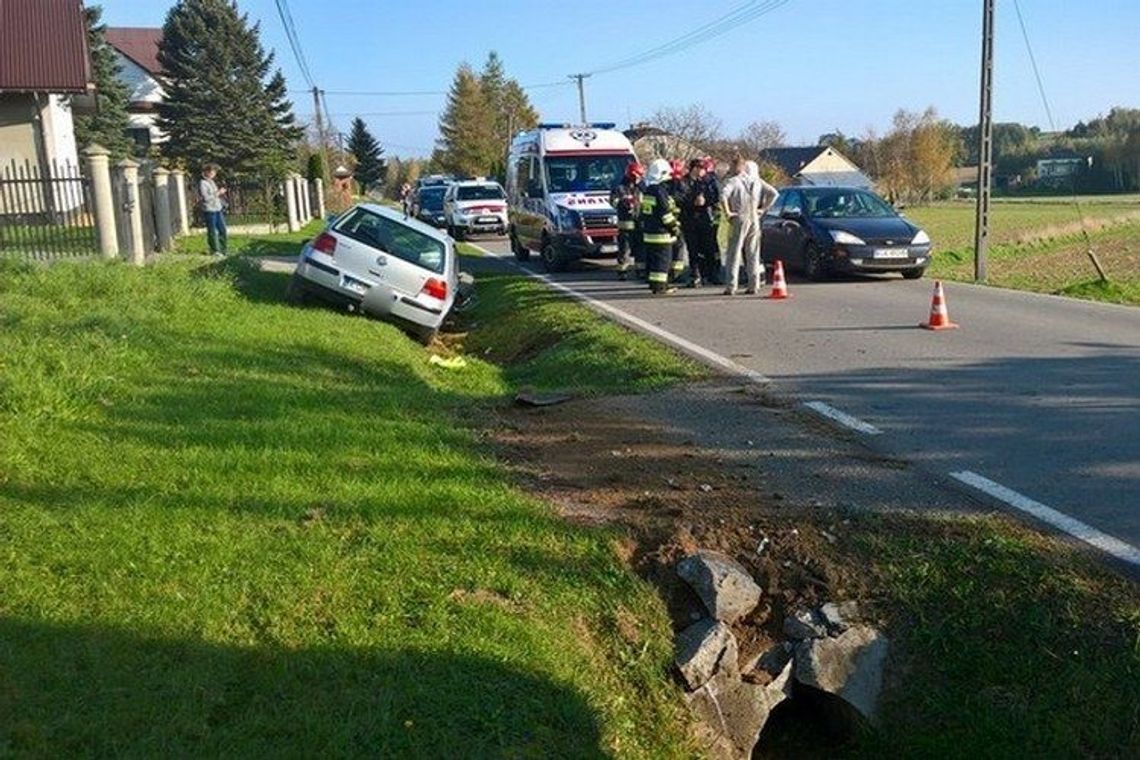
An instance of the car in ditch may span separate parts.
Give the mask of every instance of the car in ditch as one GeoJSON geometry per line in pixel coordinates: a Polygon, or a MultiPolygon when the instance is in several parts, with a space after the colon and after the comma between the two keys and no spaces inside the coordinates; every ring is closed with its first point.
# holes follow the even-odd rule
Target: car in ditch
{"type": "Polygon", "coordinates": [[[813,186],[795,186],[781,189],[777,199],[762,218],[762,259],[767,266],[780,259],[787,267],[797,269],[813,280],[823,279],[832,274],[899,272],[906,279],[920,279],[931,261],[932,243],[926,232],[903,217],[887,202],[872,192],[857,188],[813,186]]]}
{"type": "Polygon", "coordinates": [[[458,240],[469,234],[487,233],[506,235],[508,224],[506,196],[502,187],[496,182],[478,179],[455,182],[448,187],[443,200],[445,220],[449,234],[458,240]]]}
{"type": "Polygon", "coordinates": [[[397,324],[425,344],[432,340],[455,305],[460,285],[457,256],[453,241],[441,231],[390,208],[370,203],[359,203],[329,221],[325,229],[314,239],[305,243],[289,286],[289,298],[296,302],[313,297],[397,324]]]}

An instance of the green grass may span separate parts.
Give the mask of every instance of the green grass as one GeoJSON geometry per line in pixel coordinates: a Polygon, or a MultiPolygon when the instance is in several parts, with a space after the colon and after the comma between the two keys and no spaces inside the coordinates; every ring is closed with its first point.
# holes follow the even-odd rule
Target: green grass
{"type": "MultiPolygon", "coordinates": [[[[568,524],[514,486],[511,477],[480,448],[466,421],[482,419],[523,380],[589,393],[652,387],[692,373],[691,366],[573,306],[549,302],[527,283],[490,277],[479,318],[491,323],[520,308],[535,344],[507,370],[472,355],[462,370],[433,367],[425,351],[390,326],[321,309],[294,309],[281,304],[285,276],[258,272],[239,257],[221,263],[177,255],[146,269],[101,262],[0,268],[0,756],[300,756],[362,754],[389,756],[669,757],[688,752],[682,709],[666,674],[672,636],[661,600],[617,558],[612,532],[568,524]],[[593,338],[624,358],[620,368],[578,365],[593,338]]],[[[295,245],[298,237],[246,243],[244,252],[295,245]]],[[[494,342],[480,328],[471,346],[494,342]]]]}
{"type": "Polygon", "coordinates": [[[1140,755],[1140,593],[1135,585],[1054,541],[1000,519],[918,522],[897,518],[864,517],[856,538],[868,561],[877,568],[880,605],[888,611],[894,651],[893,673],[879,732],[866,738],[856,754],[866,757],[1135,757],[1140,755]]]}
{"type": "MultiPolygon", "coordinates": [[[[325,224],[323,220],[313,220],[296,233],[287,232],[269,235],[256,235],[232,234],[228,236],[228,247],[231,255],[260,256],[295,256],[299,254],[303,242],[313,238],[323,229],[325,224]]],[[[176,254],[205,255],[209,252],[205,230],[194,229],[189,235],[177,239],[175,246],[176,254]]]]}
{"type": "MultiPolygon", "coordinates": [[[[1070,199],[999,200],[992,205],[988,283],[1000,286],[1098,300],[1140,305],[1140,204],[1134,196],[1109,196],[1096,201],[1087,198],[1083,203],[1084,227],[1070,199]],[[1100,283],[1087,254],[1090,243],[1109,275],[1111,283],[1100,283]]],[[[954,202],[910,209],[906,213],[917,224],[927,230],[936,246],[930,274],[935,277],[968,281],[973,279],[974,206],[968,203],[954,202]]]]}

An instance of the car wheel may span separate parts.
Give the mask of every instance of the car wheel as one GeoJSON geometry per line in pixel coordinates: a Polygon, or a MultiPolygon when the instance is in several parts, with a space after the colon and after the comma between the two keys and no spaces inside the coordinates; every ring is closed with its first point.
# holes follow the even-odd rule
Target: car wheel
{"type": "Polygon", "coordinates": [[[901,273],[904,279],[911,280],[916,280],[921,279],[924,275],[926,270],[925,267],[920,267],[903,270],[901,273]]]}
{"type": "Polygon", "coordinates": [[[565,268],[565,261],[558,251],[553,241],[545,240],[541,252],[541,257],[546,271],[550,273],[562,272],[565,268]]]}
{"type": "Polygon", "coordinates": [[[808,243],[804,252],[804,258],[803,271],[805,276],[812,281],[819,281],[824,279],[827,273],[822,251],[813,243],[808,243]]]}
{"type": "Polygon", "coordinates": [[[511,250],[518,262],[525,262],[529,260],[531,256],[531,251],[527,248],[522,246],[513,230],[509,233],[509,237],[511,250]]]}

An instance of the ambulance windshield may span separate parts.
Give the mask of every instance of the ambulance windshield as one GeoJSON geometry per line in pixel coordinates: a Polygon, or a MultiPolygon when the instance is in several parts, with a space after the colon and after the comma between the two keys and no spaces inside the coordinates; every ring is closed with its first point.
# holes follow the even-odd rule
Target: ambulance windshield
{"type": "Polygon", "coordinates": [[[603,191],[608,192],[614,188],[623,176],[627,165],[633,160],[631,156],[623,154],[611,154],[592,156],[546,156],[545,161],[548,191],[554,193],[588,192],[603,191]]]}

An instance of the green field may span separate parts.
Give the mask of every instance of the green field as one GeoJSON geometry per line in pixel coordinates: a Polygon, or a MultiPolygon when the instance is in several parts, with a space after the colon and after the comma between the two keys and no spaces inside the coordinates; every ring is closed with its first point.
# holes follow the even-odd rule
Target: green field
{"type": "MultiPolygon", "coordinates": [[[[672,636],[662,602],[617,557],[614,532],[571,525],[513,486],[510,474],[487,456],[468,424],[485,418],[514,388],[515,376],[537,387],[565,386],[589,394],[602,382],[647,389],[697,373],[662,347],[594,319],[573,342],[542,337],[543,350],[514,356],[509,370],[470,355],[460,370],[432,366],[424,349],[390,326],[319,308],[300,310],[282,303],[286,275],[260,273],[242,257],[220,262],[182,255],[143,269],[121,264],[0,265],[0,717],[0,756],[347,756],[669,757],[687,753],[682,708],[666,676],[672,636]],[[598,373],[584,372],[580,362],[589,343],[598,373]]],[[[536,283],[496,284],[497,309],[541,307],[552,321],[575,318],[581,307],[550,301],[536,283]]],[[[295,249],[296,239],[259,241],[263,248],[295,249]]]]}
{"type": "MultiPolygon", "coordinates": [[[[1025,199],[995,199],[991,208],[989,282],[994,285],[1123,303],[1140,304],[1140,196],[1098,196],[1080,198],[1080,215],[1071,198],[1025,199]],[[1090,243],[1109,275],[1111,282],[1101,284],[1087,254],[1090,243]]],[[[905,210],[907,216],[926,230],[934,242],[936,251],[930,274],[939,278],[973,280],[974,206],[971,202],[948,202],[905,210]]]]}

